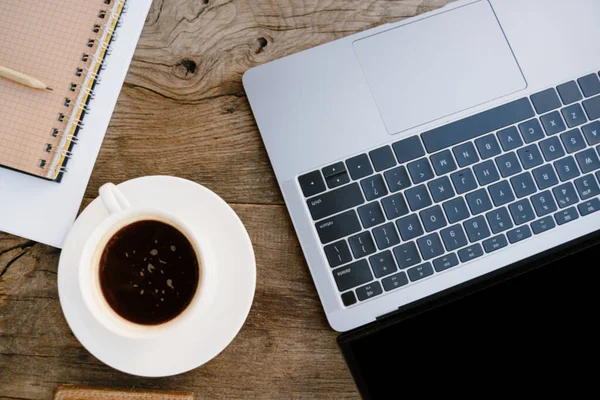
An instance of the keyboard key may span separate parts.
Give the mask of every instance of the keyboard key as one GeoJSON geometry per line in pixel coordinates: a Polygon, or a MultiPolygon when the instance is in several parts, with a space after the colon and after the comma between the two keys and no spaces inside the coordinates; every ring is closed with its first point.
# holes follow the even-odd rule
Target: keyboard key
{"type": "Polygon", "coordinates": [[[305,197],[309,197],[320,193],[325,191],[326,189],[325,183],[321,175],[320,171],[313,171],[313,172],[300,176],[299,176],[298,180],[303,193],[305,197]]]}
{"type": "Polygon", "coordinates": [[[343,304],[347,307],[352,305],[356,303],[357,301],[356,297],[353,291],[349,291],[342,294],[341,296],[343,304]]]}
{"type": "Polygon", "coordinates": [[[591,146],[593,146],[600,143],[600,121],[595,121],[591,123],[582,127],[582,129],[588,144],[591,146]]]}
{"type": "Polygon", "coordinates": [[[558,178],[551,164],[547,164],[533,170],[533,175],[538,186],[540,190],[543,190],[558,184],[558,178]]]}
{"type": "Polygon", "coordinates": [[[600,80],[597,74],[593,73],[578,79],[578,82],[583,92],[586,97],[590,97],[600,93],[600,80]]]}
{"type": "Polygon", "coordinates": [[[373,280],[373,276],[366,260],[360,260],[358,261],[340,268],[333,270],[334,278],[339,291],[342,292],[360,285],[364,284],[373,280]]]}
{"type": "Polygon", "coordinates": [[[531,96],[532,102],[538,114],[543,114],[549,111],[553,110],[562,106],[562,104],[554,88],[551,88],[535,94],[531,96]]]}
{"type": "Polygon", "coordinates": [[[411,183],[406,170],[405,166],[400,166],[384,173],[385,179],[391,192],[396,192],[403,189],[410,187],[411,183]]]}
{"type": "Polygon", "coordinates": [[[553,191],[555,197],[560,208],[564,208],[572,205],[578,203],[578,197],[575,190],[574,185],[570,182],[565,183],[560,186],[554,188],[553,191]]]}
{"type": "Polygon", "coordinates": [[[362,154],[351,158],[346,161],[347,168],[350,175],[352,179],[357,180],[373,174],[373,170],[366,154],[362,154]]]}
{"type": "Polygon", "coordinates": [[[503,178],[505,178],[521,172],[522,170],[521,165],[520,165],[516,155],[514,152],[512,152],[503,155],[496,158],[496,162],[500,172],[503,178]]]}
{"type": "Polygon", "coordinates": [[[332,165],[323,168],[322,171],[324,177],[327,178],[346,172],[346,168],[343,162],[339,162],[332,165]]]}
{"type": "Polygon", "coordinates": [[[307,204],[313,220],[318,220],[328,216],[357,206],[365,202],[359,186],[355,183],[318,195],[307,200],[307,204]]]}
{"type": "Polygon", "coordinates": [[[353,236],[348,239],[352,253],[356,259],[358,259],[374,253],[376,252],[376,248],[371,235],[369,231],[366,231],[354,236],[353,236]]]}
{"type": "Polygon", "coordinates": [[[425,155],[425,151],[421,142],[419,136],[413,136],[395,143],[392,146],[393,148],[399,163],[405,163],[412,160],[416,159],[425,155]]]}
{"type": "Polygon", "coordinates": [[[537,145],[532,144],[517,151],[522,164],[524,169],[529,169],[540,165],[544,162],[541,154],[539,150],[537,145]]]}
{"type": "Polygon", "coordinates": [[[404,198],[400,192],[391,196],[382,199],[381,202],[386,215],[387,219],[392,220],[408,214],[409,212],[408,207],[404,198]]]}
{"type": "Polygon", "coordinates": [[[402,272],[386,278],[381,281],[385,290],[390,291],[408,284],[408,280],[407,276],[405,272],[402,272]]]}
{"type": "Polygon", "coordinates": [[[507,238],[503,235],[499,235],[492,238],[488,239],[483,242],[483,249],[484,247],[486,253],[490,253],[508,246],[507,238]]]}
{"type": "Polygon", "coordinates": [[[356,289],[356,294],[359,300],[362,301],[369,299],[381,294],[383,291],[380,283],[376,281],[374,282],[356,289]]]}
{"type": "Polygon", "coordinates": [[[509,240],[510,243],[513,244],[526,239],[532,236],[532,234],[530,229],[526,224],[525,226],[519,227],[508,232],[507,231],[507,236],[509,240]]]}
{"type": "Polygon", "coordinates": [[[563,157],[565,154],[563,147],[558,137],[551,137],[539,143],[539,146],[546,161],[552,161],[559,158],[563,157]]]}
{"type": "Polygon", "coordinates": [[[562,109],[562,115],[566,122],[568,127],[571,128],[578,126],[587,122],[586,116],[580,104],[577,103],[562,109]]]}
{"type": "Polygon", "coordinates": [[[380,278],[391,274],[397,271],[398,269],[392,255],[391,251],[386,251],[369,257],[369,261],[374,273],[376,278],[380,278]]]}
{"type": "Polygon", "coordinates": [[[491,201],[487,192],[485,189],[481,189],[467,195],[466,198],[468,204],[472,215],[476,215],[482,213],[491,209],[492,207],[491,201]]]}
{"type": "Polygon", "coordinates": [[[407,167],[414,184],[416,184],[424,182],[433,178],[434,174],[430,164],[427,158],[422,158],[422,159],[409,163],[407,167]]]}
{"type": "Polygon", "coordinates": [[[583,149],[587,146],[579,129],[577,128],[561,134],[561,139],[568,153],[572,153],[583,149]]]}
{"type": "Polygon", "coordinates": [[[497,234],[513,228],[513,224],[507,209],[503,207],[492,211],[486,214],[486,217],[490,227],[493,234],[497,234]]]}
{"type": "Polygon", "coordinates": [[[398,230],[403,240],[406,241],[413,239],[419,236],[423,235],[424,232],[418,217],[415,213],[404,218],[400,219],[396,222],[398,230]]]}
{"type": "Polygon", "coordinates": [[[497,181],[501,178],[500,177],[498,171],[493,161],[489,160],[482,163],[478,164],[473,167],[473,171],[474,171],[478,181],[481,186],[484,186],[497,181]]]}
{"type": "Polygon", "coordinates": [[[396,166],[396,160],[393,153],[391,148],[389,146],[385,146],[378,149],[376,149],[370,152],[369,153],[373,166],[377,172],[396,166]]]}
{"type": "Polygon", "coordinates": [[[374,237],[378,248],[381,250],[394,246],[400,243],[400,239],[397,233],[393,223],[389,223],[382,226],[374,228],[372,231],[374,237]]]}
{"type": "Polygon", "coordinates": [[[486,222],[483,216],[477,217],[466,221],[464,224],[465,229],[470,242],[476,242],[480,240],[484,239],[490,236],[491,234],[486,222]]]}
{"type": "Polygon", "coordinates": [[[467,168],[451,174],[451,178],[457,193],[462,194],[477,188],[477,183],[473,174],[471,170],[467,168]]]}
{"type": "Polygon", "coordinates": [[[546,215],[554,212],[558,209],[555,201],[550,191],[545,191],[530,197],[535,210],[538,217],[542,217],[546,215]]]}
{"type": "Polygon", "coordinates": [[[469,142],[458,146],[453,149],[454,155],[456,159],[459,166],[464,167],[475,163],[479,161],[479,158],[475,149],[472,142],[469,142]]]}
{"type": "Polygon", "coordinates": [[[557,87],[560,96],[564,104],[568,105],[572,103],[580,101],[582,97],[581,93],[577,84],[575,81],[570,81],[557,87]]]}
{"type": "Polygon", "coordinates": [[[447,251],[452,251],[465,246],[468,244],[467,238],[461,225],[458,224],[445,229],[440,232],[443,241],[447,251]]]}
{"type": "Polygon", "coordinates": [[[534,117],[535,113],[528,98],[523,98],[495,108],[429,131],[420,135],[429,153],[433,153],[457,144],[503,128],[525,120],[534,117]]]}
{"type": "Polygon", "coordinates": [[[582,216],[585,216],[600,210],[600,199],[596,198],[594,198],[590,200],[580,204],[578,206],[579,211],[582,216]]]}
{"type": "Polygon", "coordinates": [[[587,173],[596,170],[600,168],[600,160],[596,152],[593,148],[591,148],[578,153],[575,156],[577,160],[578,164],[580,168],[583,173],[587,173]]]}
{"type": "Polygon", "coordinates": [[[325,244],[337,240],[354,233],[359,232],[362,228],[356,213],[353,209],[318,222],[315,225],[322,244],[325,244]]]}
{"type": "Polygon", "coordinates": [[[539,234],[554,228],[556,225],[552,217],[551,216],[547,216],[547,217],[541,219],[533,222],[531,223],[531,227],[534,233],[535,234],[539,234]]]}
{"type": "Polygon", "coordinates": [[[428,260],[437,257],[441,256],[444,252],[444,248],[441,241],[439,236],[436,232],[416,240],[421,253],[423,260],[428,260]]]}
{"type": "Polygon", "coordinates": [[[450,172],[455,171],[457,167],[453,157],[449,150],[446,150],[439,153],[435,154],[430,157],[430,160],[437,175],[443,175],[450,172]]]}
{"type": "Polygon", "coordinates": [[[544,138],[544,132],[543,132],[539,122],[536,118],[531,120],[523,123],[518,126],[522,136],[526,143],[531,143],[538,140],[544,138]]]}
{"type": "Polygon", "coordinates": [[[455,193],[451,183],[448,177],[442,177],[428,183],[428,188],[432,195],[434,202],[438,203],[454,197],[455,193]]]}
{"type": "Polygon", "coordinates": [[[537,189],[530,173],[526,172],[516,176],[510,179],[513,188],[517,198],[525,197],[534,193],[537,189]]]}
{"type": "Polygon", "coordinates": [[[575,185],[580,198],[584,200],[600,195],[600,187],[598,183],[592,174],[590,174],[575,180],[575,185]]]}
{"type": "Polygon", "coordinates": [[[475,143],[479,152],[480,158],[485,159],[490,158],[500,154],[501,150],[495,135],[491,134],[486,136],[485,136],[476,140],[475,143]]]}
{"type": "Polygon", "coordinates": [[[564,158],[554,162],[554,166],[557,172],[559,177],[563,182],[574,178],[580,175],[579,171],[574,158],[571,156],[564,158]]]}
{"type": "Polygon", "coordinates": [[[449,222],[454,223],[467,219],[470,215],[465,201],[462,197],[459,197],[454,199],[443,204],[443,207],[449,222]]]}
{"type": "Polygon", "coordinates": [[[545,115],[540,118],[545,131],[548,136],[550,136],[562,132],[566,130],[566,126],[559,112],[555,111],[545,115]]]}
{"type": "Polygon", "coordinates": [[[567,223],[575,220],[579,218],[579,216],[576,208],[575,207],[571,207],[569,208],[561,211],[555,214],[554,216],[558,225],[563,225],[567,223]]]}
{"type": "Polygon", "coordinates": [[[431,265],[431,263],[427,262],[416,267],[412,268],[407,271],[409,277],[412,282],[414,282],[434,274],[434,271],[431,265]]]}
{"type": "Polygon", "coordinates": [[[426,232],[431,232],[435,230],[439,229],[447,225],[446,219],[442,210],[440,206],[437,205],[428,209],[421,211],[420,216],[424,227],[426,232]]]}
{"type": "Polygon", "coordinates": [[[513,218],[515,224],[520,225],[532,221],[535,217],[534,212],[528,199],[524,199],[509,205],[509,209],[513,218]]]}
{"type": "Polygon", "coordinates": [[[416,211],[429,206],[432,205],[432,201],[428,191],[425,185],[421,185],[410,189],[404,192],[409,205],[412,211],[416,211]]]}
{"type": "Polygon", "coordinates": [[[373,202],[362,206],[358,208],[358,213],[364,228],[367,229],[385,222],[385,218],[378,202],[373,202]]]}
{"type": "Polygon", "coordinates": [[[433,261],[433,265],[436,272],[441,272],[450,268],[457,266],[459,263],[458,258],[455,253],[451,253],[436,259],[433,261]]]}
{"type": "Polygon", "coordinates": [[[388,192],[383,179],[381,175],[376,175],[365,179],[360,182],[363,191],[367,200],[370,201],[387,195],[388,192]]]}
{"type": "Polygon", "coordinates": [[[333,268],[345,264],[353,260],[348,246],[345,240],[342,240],[331,244],[324,247],[324,251],[329,264],[333,268]]]}
{"type": "Polygon", "coordinates": [[[459,251],[458,254],[459,257],[462,263],[467,262],[479,257],[483,255],[483,250],[480,244],[476,243],[459,251]]]}
{"type": "Polygon", "coordinates": [[[327,186],[331,189],[341,186],[350,182],[350,178],[348,174],[344,171],[343,173],[333,176],[326,178],[327,186]]]}
{"type": "Polygon", "coordinates": [[[600,95],[595,97],[587,100],[583,102],[583,105],[588,116],[589,120],[594,120],[600,118],[600,95]]]}
{"type": "Polygon", "coordinates": [[[493,202],[495,206],[499,206],[507,204],[515,200],[515,197],[508,181],[501,181],[501,182],[491,185],[488,189],[491,196],[493,202]]]}
{"type": "Polygon", "coordinates": [[[515,149],[523,145],[523,141],[517,129],[513,126],[498,132],[497,135],[501,145],[504,151],[510,151],[515,149]]]}
{"type": "Polygon", "coordinates": [[[421,262],[420,256],[416,246],[414,242],[410,242],[394,248],[394,253],[398,266],[402,269],[408,268],[421,262]]]}

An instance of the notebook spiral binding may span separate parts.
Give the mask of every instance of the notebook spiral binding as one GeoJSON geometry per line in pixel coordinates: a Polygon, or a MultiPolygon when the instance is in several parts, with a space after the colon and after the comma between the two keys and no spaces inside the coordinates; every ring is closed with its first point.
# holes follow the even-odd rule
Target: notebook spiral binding
{"type": "Polygon", "coordinates": [[[47,143],[44,150],[51,156],[52,162],[47,159],[40,159],[38,166],[46,171],[47,176],[53,176],[69,172],[64,165],[73,156],[72,147],[78,143],[77,133],[84,127],[83,119],[86,113],[90,113],[89,100],[94,98],[94,88],[101,83],[101,77],[98,73],[105,68],[107,58],[111,53],[111,43],[117,39],[116,31],[121,25],[121,17],[127,10],[126,0],[100,0],[105,7],[98,12],[98,23],[94,24],[91,30],[95,37],[89,38],[86,44],[90,51],[83,53],[81,59],[82,65],[73,73],[77,77],[84,77],[83,82],[72,82],[67,90],[77,94],[76,98],[65,98],[64,103],[65,111],[58,115],[57,121],[62,122],[65,127],[64,129],[57,127],[53,128],[49,134],[53,137],[61,137],[60,146],[55,149],[51,144],[47,143]]]}

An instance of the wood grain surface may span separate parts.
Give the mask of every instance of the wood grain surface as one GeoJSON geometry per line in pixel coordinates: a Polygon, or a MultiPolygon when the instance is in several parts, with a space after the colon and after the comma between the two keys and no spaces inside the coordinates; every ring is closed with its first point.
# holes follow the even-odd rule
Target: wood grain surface
{"type": "Polygon", "coordinates": [[[255,301],[246,324],[230,346],[208,364],[182,375],[150,380],[121,373],[99,362],[79,344],[64,320],[58,299],[56,278],[59,250],[0,232],[0,399],[50,399],[58,385],[69,384],[110,387],[195,391],[196,398],[224,399],[245,398],[358,398],[358,393],[335,342],[336,333],[328,326],[260,138],[241,83],[242,74],[251,67],[388,22],[392,22],[445,5],[451,0],[344,1],[340,0],[155,0],[150,12],[89,185],[82,208],[96,196],[99,186],[108,181],[118,183],[135,177],[159,174],[183,177],[204,184],[231,204],[248,229],[256,252],[258,273],[255,301]]]}

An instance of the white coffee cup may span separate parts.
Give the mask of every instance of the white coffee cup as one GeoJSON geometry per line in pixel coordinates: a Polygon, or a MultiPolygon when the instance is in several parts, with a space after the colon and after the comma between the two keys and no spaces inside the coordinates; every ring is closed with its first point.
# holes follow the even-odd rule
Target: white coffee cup
{"type": "Polygon", "coordinates": [[[201,237],[197,231],[193,230],[183,221],[170,212],[159,208],[150,208],[132,207],[123,193],[113,183],[107,183],[101,187],[99,191],[100,197],[109,214],[96,228],[85,243],[79,265],[79,283],[84,302],[93,316],[102,326],[119,335],[130,338],[139,339],[165,334],[171,331],[182,328],[192,317],[196,319],[211,304],[217,283],[215,267],[205,238],[201,237]],[[172,226],[178,230],[187,238],[194,248],[197,257],[199,268],[199,280],[196,292],[187,308],[172,320],[156,325],[143,325],[132,322],[122,317],[112,309],[105,298],[100,287],[99,269],[100,259],[105,247],[114,234],[126,226],[141,220],[157,220],[172,226]]]}

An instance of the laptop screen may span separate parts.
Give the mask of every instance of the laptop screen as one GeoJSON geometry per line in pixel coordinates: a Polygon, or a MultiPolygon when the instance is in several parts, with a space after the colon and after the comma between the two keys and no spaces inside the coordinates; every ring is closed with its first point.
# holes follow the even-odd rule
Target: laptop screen
{"type": "Polygon", "coordinates": [[[596,380],[585,378],[592,371],[588,365],[596,365],[600,340],[598,288],[600,284],[600,244],[588,241],[542,258],[513,270],[509,276],[496,277],[493,282],[450,295],[359,330],[341,335],[338,342],[359,390],[364,399],[399,398],[409,389],[417,389],[420,395],[445,388],[464,390],[483,386],[488,394],[498,388],[521,385],[548,388],[558,384],[571,384],[576,389],[596,380]],[[576,376],[575,382],[566,378],[576,376]],[[453,381],[454,386],[444,386],[453,381]]]}

